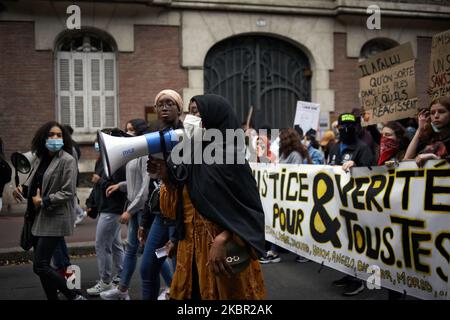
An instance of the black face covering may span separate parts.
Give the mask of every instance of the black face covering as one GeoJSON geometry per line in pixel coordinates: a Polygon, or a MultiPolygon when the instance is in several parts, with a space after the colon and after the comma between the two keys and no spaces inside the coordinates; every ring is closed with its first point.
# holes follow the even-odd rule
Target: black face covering
{"type": "Polygon", "coordinates": [[[354,126],[344,126],[343,128],[339,129],[339,137],[341,141],[345,144],[351,144],[355,142],[356,140],[356,127],[354,126]]]}

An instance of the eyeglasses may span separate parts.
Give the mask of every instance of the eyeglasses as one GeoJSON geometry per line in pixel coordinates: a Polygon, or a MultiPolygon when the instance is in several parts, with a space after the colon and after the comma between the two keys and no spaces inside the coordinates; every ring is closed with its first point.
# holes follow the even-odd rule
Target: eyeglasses
{"type": "Polygon", "coordinates": [[[169,100],[165,102],[161,102],[155,105],[156,109],[161,110],[165,106],[169,109],[173,109],[176,105],[176,103],[170,100],[169,100]]]}
{"type": "Polygon", "coordinates": [[[47,134],[47,138],[48,136],[49,138],[55,136],[59,137],[57,138],[62,138],[63,136],[62,132],[50,132],[47,134]]]}

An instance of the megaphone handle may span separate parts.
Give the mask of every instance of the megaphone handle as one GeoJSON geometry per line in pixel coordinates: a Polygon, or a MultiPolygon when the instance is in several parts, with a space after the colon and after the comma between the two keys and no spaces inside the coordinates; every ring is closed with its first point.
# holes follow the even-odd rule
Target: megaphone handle
{"type": "Polygon", "coordinates": [[[19,185],[19,178],[17,169],[15,169],[15,182],[17,188],[19,185]]]}
{"type": "Polygon", "coordinates": [[[165,134],[164,130],[160,130],[159,132],[160,136],[161,151],[162,151],[164,159],[167,163],[167,150],[165,141],[164,132],[165,134]]]}

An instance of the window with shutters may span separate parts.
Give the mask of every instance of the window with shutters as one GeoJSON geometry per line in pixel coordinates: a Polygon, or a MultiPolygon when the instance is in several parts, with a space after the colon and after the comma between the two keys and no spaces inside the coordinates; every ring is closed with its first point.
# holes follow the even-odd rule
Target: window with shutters
{"type": "Polygon", "coordinates": [[[390,49],[398,45],[398,43],[393,40],[385,38],[375,38],[365,43],[361,49],[359,60],[360,61],[362,61],[374,55],[390,49]]]}
{"type": "Polygon", "coordinates": [[[94,133],[99,129],[110,127],[117,127],[118,123],[116,60],[116,55],[111,44],[106,40],[92,33],[78,34],[67,36],[59,43],[56,62],[58,118],[61,123],[71,125],[75,133],[94,133]]]}

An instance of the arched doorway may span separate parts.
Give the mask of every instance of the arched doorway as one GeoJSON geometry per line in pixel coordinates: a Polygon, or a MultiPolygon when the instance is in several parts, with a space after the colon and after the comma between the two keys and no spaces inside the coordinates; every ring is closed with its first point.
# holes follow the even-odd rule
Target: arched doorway
{"type": "Polygon", "coordinates": [[[311,97],[311,71],[308,57],[298,48],[287,42],[274,37],[249,35],[234,37],[220,42],[210,49],[205,59],[204,72],[204,93],[215,93],[226,97],[231,103],[240,121],[245,121],[250,107],[254,106],[254,113],[253,122],[256,127],[266,123],[274,128],[293,127],[297,100],[310,101],[311,97]]]}

